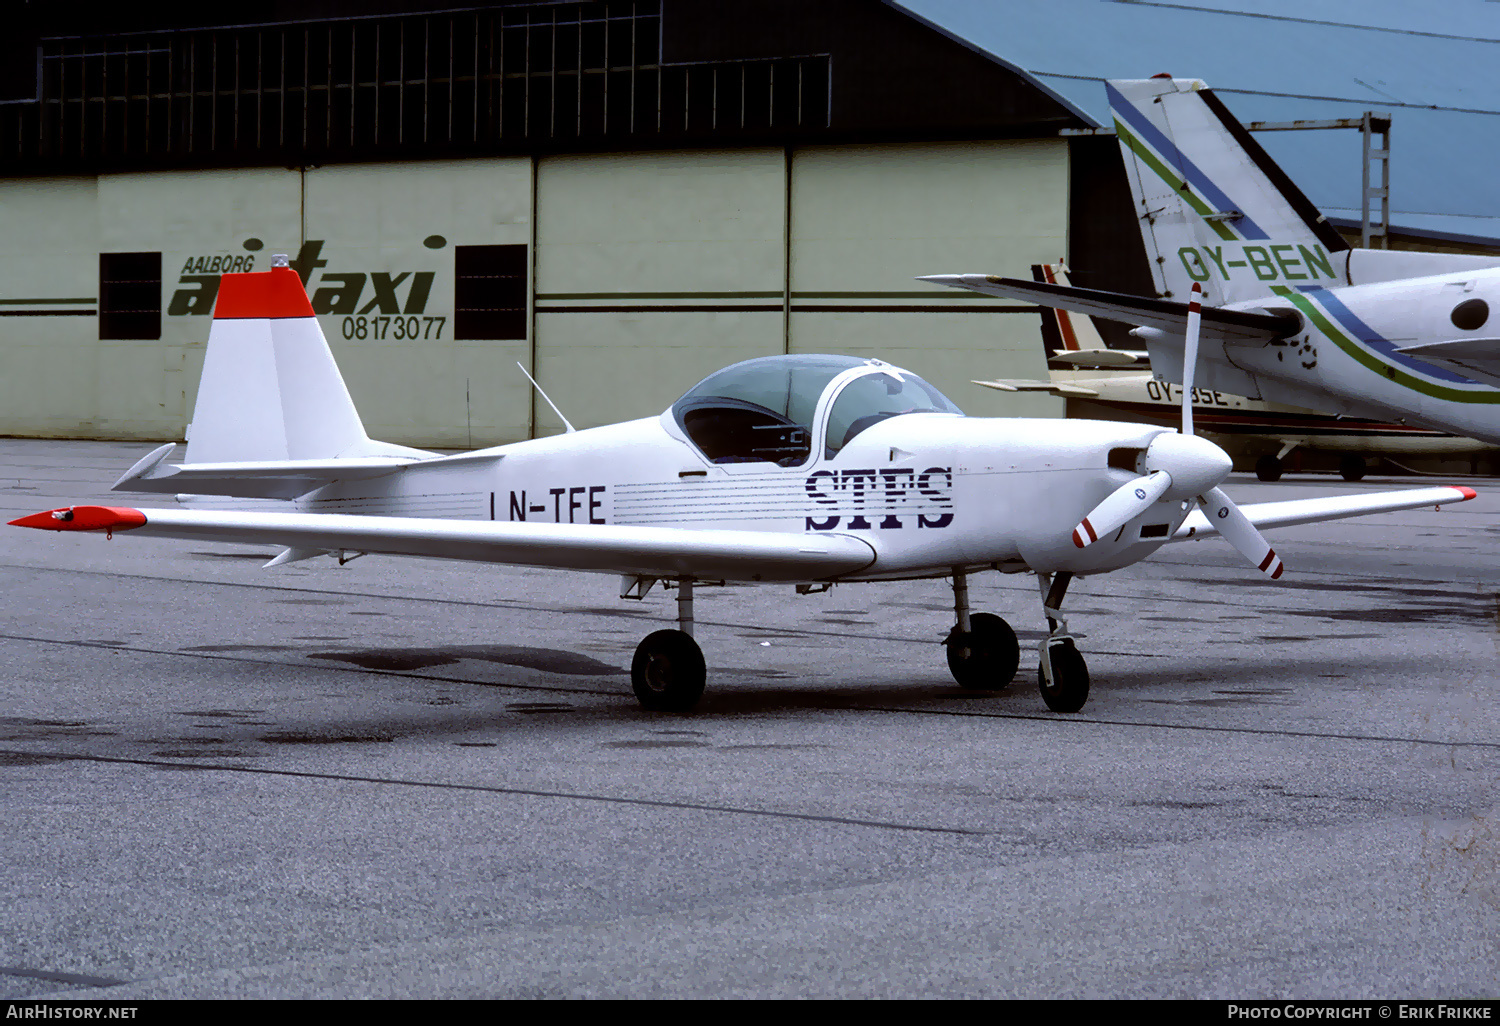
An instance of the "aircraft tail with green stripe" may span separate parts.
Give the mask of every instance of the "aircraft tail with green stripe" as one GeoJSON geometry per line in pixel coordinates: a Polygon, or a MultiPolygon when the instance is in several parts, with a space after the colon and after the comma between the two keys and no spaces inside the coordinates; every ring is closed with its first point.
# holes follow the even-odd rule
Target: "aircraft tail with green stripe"
{"type": "Polygon", "coordinates": [[[1180,383],[1189,292],[1196,283],[1204,292],[1197,381],[1202,387],[1344,415],[1411,422],[1500,444],[1500,260],[1495,257],[1351,248],[1201,80],[1163,77],[1106,83],[1156,295],[1141,297],[989,275],[939,275],[925,280],[1132,323],[1159,374],[1180,383]]]}

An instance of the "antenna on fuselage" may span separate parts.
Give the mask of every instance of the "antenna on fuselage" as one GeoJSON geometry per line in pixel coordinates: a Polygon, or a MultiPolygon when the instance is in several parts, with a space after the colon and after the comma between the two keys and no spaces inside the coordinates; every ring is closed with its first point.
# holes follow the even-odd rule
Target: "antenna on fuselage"
{"type": "Polygon", "coordinates": [[[567,433],[574,433],[576,430],[556,405],[521,363],[517,360],[517,366],[536,390],[560,419],[564,425],[567,433]]]}

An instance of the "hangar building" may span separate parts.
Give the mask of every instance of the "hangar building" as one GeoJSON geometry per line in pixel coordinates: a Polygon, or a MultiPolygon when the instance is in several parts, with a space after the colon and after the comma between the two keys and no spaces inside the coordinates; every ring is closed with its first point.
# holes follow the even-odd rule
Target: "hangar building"
{"type": "MultiPolygon", "coordinates": [[[[219,24],[152,22],[149,10],[97,15],[85,36],[62,14],[38,13],[12,49],[0,126],[0,310],[5,328],[0,434],[129,438],[181,438],[190,415],[219,272],[266,268],[275,251],[292,255],[372,435],[408,444],[467,447],[551,433],[560,425],[514,365],[526,365],[578,427],[651,414],[718,366],[757,355],[826,351],[876,355],[909,366],[977,408],[998,403],[967,383],[970,377],[1042,372],[1034,312],[917,283],[914,275],[977,267],[1018,270],[1068,249],[1070,146],[1057,130],[1085,122],[1026,77],[879,1],[744,0],[728,6],[676,0],[496,3],[459,11],[414,0],[392,4],[322,3],[320,20],[298,20],[299,3],[255,4],[256,24],[228,10],[219,24]]],[[[1045,397],[1010,406],[1028,413],[1061,412],[1045,397]]]]}
{"type": "MultiPolygon", "coordinates": [[[[1068,257],[1075,283],[1147,294],[1151,289],[1113,138],[1086,134],[1100,122],[1032,49],[1029,69],[995,53],[1014,40],[975,42],[917,1],[512,0],[454,10],[451,0],[266,2],[194,9],[170,5],[26,5],[0,45],[0,435],[178,439],[186,432],[220,272],[268,268],[272,253],[287,252],[301,274],[372,436],[412,445],[469,448],[555,432],[561,424],[514,366],[523,363],[579,427],[652,414],[720,365],[769,353],[829,351],[878,356],[917,370],[975,414],[1061,415],[1062,402],[1043,396],[1003,396],[967,384],[974,377],[1041,377],[1045,372],[1034,309],[916,283],[916,275],[979,269],[1025,277],[1031,264],[1068,257]]],[[[1073,52],[1063,25],[1052,27],[1053,45],[1073,52]]]]}

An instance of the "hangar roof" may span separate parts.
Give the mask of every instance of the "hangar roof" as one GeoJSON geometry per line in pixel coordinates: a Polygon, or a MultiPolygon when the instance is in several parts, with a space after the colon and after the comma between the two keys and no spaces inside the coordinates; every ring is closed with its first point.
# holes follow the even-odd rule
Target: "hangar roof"
{"type": "MultiPolygon", "coordinates": [[[[1018,69],[1097,125],[1111,123],[1103,83],[1108,78],[1143,78],[1161,72],[1204,79],[1242,122],[1360,117],[1367,110],[1391,115],[1391,222],[1400,227],[1463,236],[1500,239],[1500,191],[1492,187],[1493,170],[1500,161],[1500,5],[1482,0],[1447,0],[1438,6],[1402,0],[1188,0],[1172,3],[1141,0],[887,0],[893,5],[1018,69]]],[[[1325,214],[1333,218],[1360,218],[1360,133],[1347,131],[1260,132],[1258,140],[1325,214]]]]}

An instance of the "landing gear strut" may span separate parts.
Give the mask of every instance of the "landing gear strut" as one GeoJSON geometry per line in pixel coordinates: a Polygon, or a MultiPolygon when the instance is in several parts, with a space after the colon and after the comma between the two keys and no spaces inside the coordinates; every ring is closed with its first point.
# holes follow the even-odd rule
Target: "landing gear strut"
{"type": "Polygon", "coordinates": [[[978,690],[999,690],[1008,686],[1016,673],[1019,663],[1019,645],[1014,631],[1004,619],[991,613],[970,613],[966,572],[955,568],[953,578],[956,624],[945,641],[949,668],[956,682],[963,688],[978,690]]]}
{"type": "Polygon", "coordinates": [[[706,666],[701,649],[693,638],[693,577],[681,577],[678,583],[678,629],[659,630],[647,636],[636,649],[632,663],[632,688],[641,705],[648,710],[685,712],[693,708],[704,692],[706,677],[706,666]]]}
{"type": "Polygon", "coordinates": [[[1045,704],[1054,712],[1071,713],[1080,711],[1087,700],[1089,689],[1089,676],[1085,661],[1077,649],[1073,638],[1067,634],[1067,626],[1060,609],[1073,573],[1060,572],[1055,576],[1039,572],[1038,577],[1043,599],[1043,606],[1049,627],[1049,636],[1040,644],[1039,688],[1045,704]]]}

